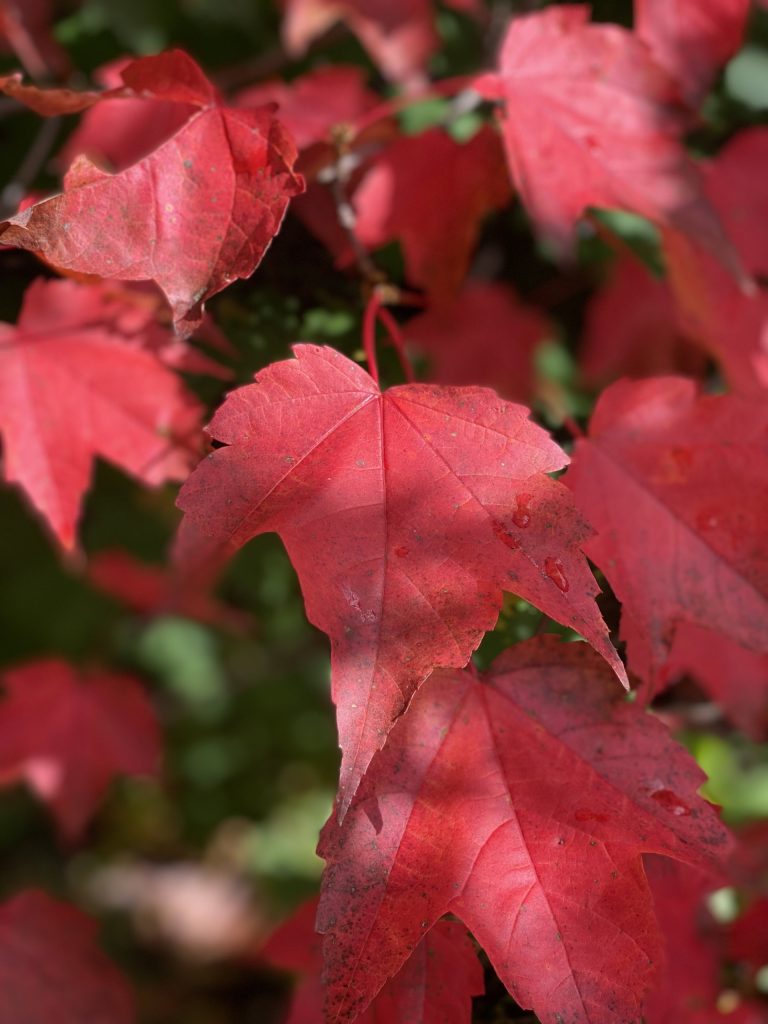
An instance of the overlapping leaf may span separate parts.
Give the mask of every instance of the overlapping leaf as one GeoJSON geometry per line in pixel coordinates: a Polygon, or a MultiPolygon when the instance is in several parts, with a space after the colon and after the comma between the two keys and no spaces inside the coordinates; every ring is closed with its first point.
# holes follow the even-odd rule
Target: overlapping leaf
{"type": "Polygon", "coordinates": [[[23,778],[50,807],[62,835],[70,840],[79,836],[99,806],[113,777],[118,774],[155,774],[160,760],[160,736],[152,707],[137,681],[125,675],[96,673],[80,677],[66,662],[51,660],[30,663],[5,674],[2,683],[5,693],[0,702],[0,777],[5,783],[23,778]]]}
{"type": "MultiPolygon", "coordinates": [[[[292,140],[267,109],[258,111],[224,107],[203,72],[186,54],[176,51],[135,61],[122,70],[123,94],[183,105],[190,116],[170,138],[136,163],[114,174],[107,173],[83,156],[75,161],[65,179],[63,193],[24,210],[0,227],[0,242],[34,251],[58,269],[123,280],[155,280],[168,299],[179,332],[188,333],[200,322],[203,302],[238,278],[251,276],[279,228],[290,198],[302,190],[302,181],[292,171],[296,153],[292,140]]],[[[49,94],[27,86],[20,98],[32,104],[40,96],[46,113],[72,109],[71,93],[59,99],[60,90],[49,94]]],[[[82,106],[116,98],[113,89],[103,94],[86,94],[82,106]]]]}
{"type": "Polygon", "coordinates": [[[0,325],[0,427],[4,437],[5,479],[20,484],[64,548],[74,548],[81,503],[90,481],[94,457],[101,456],[150,485],[185,477],[199,449],[200,407],[173,373],[154,355],[129,338],[114,320],[125,307],[115,296],[110,302],[103,292],[69,282],[37,280],[28,288],[17,326],[0,325]]]}
{"type": "Polygon", "coordinates": [[[95,923],[74,907],[36,890],[24,890],[0,907],[0,1024],[132,1024],[135,1020],[134,1000],[123,977],[97,946],[95,923]]]}
{"type": "Polygon", "coordinates": [[[565,465],[567,457],[542,429],[529,422],[527,409],[503,401],[488,389],[406,385],[382,393],[365,371],[335,351],[302,344],[295,348],[296,359],[274,364],[257,375],[257,383],[232,393],[215,416],[209,432],[226,446],[208,457],[187,480],[178,502],[186,513],[180,532],[178,556],[182,564],[199,565],[231,554],[258,533],[278,531],[301,581],[309,619],[332,638],[332,684],[342,751],[341,804],[342,813],[372,756],[415,691],[436,665],[461,667],[496,620],[504,589],[513,591],[583,634],[624,675],[593,600],[598,589],[579,548],[587,533],[563,486],[544,475],[565,465]]]}
{"type": "Polygon", "coordinates": [[[318,925],[325,938],[328,1021],[352,1021],[407,958],[425,930],[448,910],[466,922],[514,998],[548,1024],[564,1020],[577,1024],[639,1019],[641,998],[663,955],[640,855],[652,851],[706,867],[728,851],[728,840],[713,808],[695,793],[704,779],[699,768],[659,722],[625,701],[605,665],[585,646],[544,638],[510,648],[484,679],[471,672],[435,672],[421,688],[365,776],[342,827],[329,821],[318,849],[327,862],[318,925]]]}
{"type": "Polygon", "coordinates": [[[679,378],[657,378],[642,382],[620,382],[602,393],[592,418],[588,438],[578,442],[566,480],[597,535],[586,543],[587,552],[605,574],[623,606],[622,630],[629,643],[630,664],[645,678],[651,678],[666,661],[679,621],[715,629],[727,613],[727,632],[733,641],[756,651],[768,652],[768,535],[765,529],[765,510],[768,503],[768,411],[765,402],[731,395],[697,398],[694,382],[679,378]]]}

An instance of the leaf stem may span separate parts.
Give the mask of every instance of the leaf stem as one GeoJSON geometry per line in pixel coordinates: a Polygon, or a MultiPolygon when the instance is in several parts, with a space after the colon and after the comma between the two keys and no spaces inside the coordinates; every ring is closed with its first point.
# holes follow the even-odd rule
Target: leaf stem
{"type": "Polygon", "coordinates": [[[391,342],[397,353],[400,364],[407,382],[412,384],[416,378],[406,352],[404,340],[398,324],[393,316],[385,306],[380,305],[378,312],[378,318],[387,332],[391,342]]]}
{"type": "Polygon", "coordinates": [[[376,355],[376,328],[377,316],[380,306],[380,300],[377,291],[373,288],[365,310],[363,320],[363,344],[370,374],[377,386],[379,386],[379,376],[376,355]]]}

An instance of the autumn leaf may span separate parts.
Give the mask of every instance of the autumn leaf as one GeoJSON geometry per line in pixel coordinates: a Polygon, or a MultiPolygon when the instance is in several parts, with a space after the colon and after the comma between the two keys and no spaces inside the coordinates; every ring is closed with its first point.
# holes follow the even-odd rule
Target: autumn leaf
{"type": "Polygon", "coordinates": [[[0,985],[3,995],[0,1005],[0,1024],[111,1024],[135,1024],[134,998],[123,977],[97,946],[96,923],[71,905],[55,899],[38,890],[24,890],[0,906],[0,985]]]}
{"type": "Polygon", "coordinates": [[[29,663],[6,673],[1,682],[5,693],[0,702],[0,779],[7,783],[22,779],[48,804],[64,839],[78,839],[102,802],[112,778],[118,774],[155,774],[160,761],[160,738],[154,712],[139,684],[132,677],[111,673],[93,673],[81,676],[64,661],[50,660],[29,663]]]}
{"type": "Polygon", "coordinates": [[[699,107],[720,68],[741,48],[750,7],[750,0],[639,0],[635,0],[635,29],[639,38],[647,44],[655,61],[671,74],[680,87],[683,98],[694,110],[699,107]]]}
{"type": "Polygon", "coordinates": [[[585,646],[543,637],[506,650],[485,678],[471,671],[435,672],[420,689],[364,778],[341,828],[331,819],[318,847],[327,864],[317,925],[325,937],[328,1022],[352,1021],[400,967],[425,931],[447,911],[456,915],[470,928],[513,997],[546,1024],[564,1020],[577,1024],[639,1019],[640,1002],[663,954],[640,854],[653,851],[700,866],[716,863],[728,852],[728,839],[715,811],[696,792],[704,777],[691,757],[673,741],[662,724],[625,700],[606,666],[585,646]]]}
{"type": "Polygon", "coordinates": [[[699,174],[681,146],[681,110],[675,106],[676,89],[671,79],[654,64],[645,45],[631,33],[613,24],[588,24],[589,8],[584,4],[550,6],[543,11],[513,19],[503,42],[498,72],[481,76],[474,85],[486,98],[502,100],[502,129],[511,176],[522,200],[540,231],[562,247],[571,245],[575,223],[590,206],[618,208],[638,213],[656,222],[676,226],[735,264],[718,220],[703,196],[699,174]]]}
{"type": "MultiPolygon", "coordinates": [[[[177,330],[188,335],[201,321],[203,302],[235,280],[253,274],[281,223],[290,198],[303,189],[302,180],[291,171],[297,154],[289,136],[268,110],[248,110],[224,107],[200,69],[185,53],[175,51],[135,61],[123,70],[122,78],[129,95],[178,104],[190,109],[190,116],[172,136],[136,163],[110,175],[85,157],[77,158],[65,177],[63,193],[24,210],[0,226],[0,242],[31,250],[59,270],[122,280],[154,280],[162,290],[172,309],[177,330]]],[[[56,112],[55,94],[45,108],[46,113],[56,112]]],[[[107,90],[102,97],[115,101],[114,90],[107,90]]],[[[99,94],[91,94],[90,105],[99,100],[99,94]]]]}
{"type": "Polygon", "coordinates": [[[627,640],[630,666],[646,680],[659,670],[668,657],[678,623],[685,622],[705,627],[716,626],[727,613],[727,632],[733,641],[756,651],[768,652],[768,547],[763,525],[768,496],[768,413],[764,401],[731,395],[697,397],[695,383],[681,378],[658,378],[640,382],[621,381],[602,393],[593,414],[587,439],[578,441],[566,479],[581,510],[598,532],[584,545],[622,603],[622,632],[627,640]]]}
{"type": "Polygon", "coordinates": [[[409,384],[382,393],[368,374],[334,350],[298,344],[294,360],[277,363],[258,373],[256,383],[230,394],[208,430],[224,446],[201,463],[181,491],[178,504],[185,512],[176,553],[181,565],[200,566],[227,557],[260,532],[278,531],[301,581],[309,619],[331,637],[333,690],[342,756],[340,811],[342,815],[372,756],[415,691],[436,665],[462,667],[499,614],[503,590],[511,590],[584,635],[625,678],[593,599],[598,589],[579,548],[587,534],[562,485],[544,475],[563,467],[568,458],[542,429],[529,422],[527,409],[502,401],[490,390],[409,384]]]}
{"type": "MultiPolygon", "coordinates": [[[[440,921],[421,940],[397,975],[387,983],[367,1010],[357,1018],[357,1024],[470,1024],[472,1013],[472,996],[482,994],[484,990],[483,973],[470,938],[462,925],[453,921],[440,921]]],[[[314,899],[302,905],[269,939],[262,954],[268,963],[300,976],[285,1024],[323,1024],[322,938],[313,930],[318,901],[314,899]]]]}
{"type": "Polygon", "coordinates": [[[152,354],[130,340],[109,322],[97,320],[103,297],[72,282],[37,280],[27,290],[17,327],[0,323],[0,426],[4,439],[5,478],[20,485],[65,549],[73,549],[82,498],[89,485],[95,456],[105,458],[150,486],[185,477],[198,449],[200,405],[183,387],[180,380],[152,354]]]}

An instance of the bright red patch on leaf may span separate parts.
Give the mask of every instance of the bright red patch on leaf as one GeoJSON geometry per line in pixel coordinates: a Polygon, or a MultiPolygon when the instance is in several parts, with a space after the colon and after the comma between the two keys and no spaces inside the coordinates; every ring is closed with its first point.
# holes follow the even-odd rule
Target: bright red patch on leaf
{"type": "Polygon", "coordinates": [[[178,557],[184,564],[206,563],[233,553],[254,536],[267,531],[279,532],[301,581],[309,619],[331,637],[334,694],[342,752],[341,811],[345,809],[372,756],[415,691],[436,665],[461,667],[497,618],[504,590],[514,591],[554,618],[578,629],[624,676],[593,599],[598,589],[579,548],[587,535],[565,488],[545,475],[565,465],[567,457],[542,429],[529,422],[527,409],[502,401],[490,390],[410,384],[381,392],[366,372],[332,349],[296,345],[296,359],[275,364],[257,374],[257,383],[230,394],[210,425],[211,435],[228,446],[210,455],[189,478],[178,500],[186,515],[180,530],[178,557]]]}
{"type": "Polygon", "coordinates": [[[419,691],[367,772],[342,826],[328,822],[319,850],[327,862],[318,926],[326,934],[327,1020],[351,1022],[398,969],[427,927],[448,911],[468,925],[514,998],[548,1024],[635,1020],[661,948],[640,854],[653,851],[696,864],[718,861],[728,850],[728,840],[714,810],[696,793],[704,775],[660,723],[625,701],[605,665],[585,646],[545,638],[514,646],[498,659],[489,675],[479,679],[474,672],[436,672],[419,691]]]}
{"type": "Polygon", "coordinates": [[[65,839],[77,839],[100,806],[112,778],[118,774],[155,774],[160,761],[160,737],[153,709],[139,684],[130,676],[101,673],[79,676],[65,661],[36,661],[6,673],[1,683],[5,694],[0,700],[0,778],[6,782],[22,779],[48,804],[65,839]]]}
{"type": "Polygon", "coordinates": [[[4,437],[5,479],[19,483],[65,549],[74,547],[81,502],[90,482],[94,457],[101,456],[150,485],[184,478],[198,450],[200,406],[184,389],[179,379],[150,352],[144,350],[103,313],[126,309],[119,302],[111,303],[103,292],[66,281],[37,280],[28,288],[17,326],[0,324],[0,427],[4,437]]]}
{"type": "Polygon", "coordinates": [[[177,51],[136,61],[123,70],[122,78],[131,95],[188,106],[194,110],[178,131],[144,158],[115,174],[106,173],[83,156],[74,162],[65,179],[63,194],[37,204],[7,221],[0,242],[34,251],[57,269],[123,280],[154,280],[166,295],[178,329],[187,334],[200,322],[203,302],[235,280],[252,274],[279,228],[290,198],[302,190],[303,183],[292,171],[296,153],[290,137],[269,112],[224,107],[199,67],[185,54],[177,51]]]}
{"type": "Polygon", "coordinates": [[[74,907],[36,890],[25,890],[0,907],[0,1024],[135,1024],[133,998],[123,977],[97,946],[95,923],[74,907]]]}

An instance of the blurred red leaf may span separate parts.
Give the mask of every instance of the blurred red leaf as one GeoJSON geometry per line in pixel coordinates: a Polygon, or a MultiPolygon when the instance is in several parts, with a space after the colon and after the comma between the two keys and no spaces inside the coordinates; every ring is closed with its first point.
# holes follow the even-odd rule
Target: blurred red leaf
{"type": "Polygon", "coordinates": [[[768,739],[768,653],[756,653],[736,643],[713,622],[711,629],[681,621],[676,628],[670,656],[661,673],[661,682],[673,681],[684,675],[691,675],[723,710],[733,723],[747,735],[758,742],[768,739]]]}
{"type": "Polygon", "coordinates": [[[25,890],[0,906],[0,1024],[133,1024],[135,1018],[133,997],[123,977],[97,946],[95,922],[74,907],[36,890],[25,890]]]}
{"type": "Polygon", "coordinates": [[[27,290],[17,326],[0,325],[0,425],[4,438],[5,479],[19,483],[65,549],[74,548],[82,498],[89,486],[94,458],[100,455],[149,485],[184,478],[199,449],[201,405],[183,388],[181,381],[152,354],[130,340],[104,315],[104,293],[69,282],[38,279],[27,290]]]}
{"type": "MultiPolygon", "coordinates": [[[[435,20],[434,0],[361,0],[284,0],[285,11],[282,32],[286,48],[293,57],[301,56],[312,42],[339,21],[343,21],[358,38],[385,76],[396,81],[414,84],[422,81],[426,63],[438,44],[435,20]]],[[[480,10],[479,0],[446,0],[449,6],[472,14],[480,10]]]]}
{"type": "Polygon", "coordinates": [[[434,302],[451,301],[463,282],[483,217],[509,202],[510,191],[500,143],[493,129],[484,126],[468,143],[459,144],[441,128],[433,128],[417,136],[399,138],[377,156],[354,191],[353,204],[356,214],[355,233],[365,247],[374,248],[396,240],[402,244],[407,275],[411,282],[426,289],[434,302]]]}
{"type": "Polygon", "coordinates": [[[608,279],[597,292],[587,308],[583,344],[579,364],[584,379],[592,386],[606,385],[623,375],[641,377],[677,371],[698,376],[702,374],[706,364],[705,356],[683,335],[673,294],[667,281],[654,275],[638,260],[626,255],[619,258],[608,279]]]}
{"type": "Polygon", "coordinates": [[[175,614],[204,623],[240,630],[252,622],[250,616],[219,601],[205,588],[196,588],[187,584],[180,586],[171,569],[141,562],[123,549],[99,551],[89,559],[88,578],[98,588],[114,596],[141,614],[175,614]]]}
{"type": "Polygon", "coordinates": [[[682,378],[656,378],[641,382],[620,381],[602,393],[593,414],[587,439],[578,440],[566,481],[597,534],[584,548],[605,575],[622,604],[622,633],[628,642],[629,666],[647,679],[659,671],[668,658],[677,625],[682,622],[716,628],[727,608],[728,632],[733,642],[768,653],[768,539],[762,526],[768,501],[768,409],[763,402],[735,396],[697,397],[695,384],[682,378]]]}
{"type": "Polygon", "coordinates": [[[0,0],[0,46],[11,49],[30,74],[41,79],[61,75],[69,69],[69,58],[56,41],[51,31],[51,0],[0,0]]]}
{"type": "Polygon", "coordinates": [[[0,777],[5,783],[22,779],[47,803],[65,840],[77,839],[98,809],[115,774],[156,774],[161,756],[160,735],[153,710],[139,683],[131,677],[112,673],[79,674],[63,660],[34,661],[6,673],[3,679],[4,696],[0,701],[0,777]]]}
{"type": "Polygon", "coordinates": [[[653,57],[678,82],[684,99],[694,109],[700,105],[720,69],[741,47],[752,0],[635,0],[635,29],[639,38],[647,44],[653,57]]]}
{"type": "Polygon", "coordinates": [[[349,127],[362,115],[379,104],[379,97],[367,87],[365,72],[357,66],[335,65],[316,69],[290,82],[278,79],[251,87],[240,92],[236,98],[237,106],[252,107],[272,103],[277,103],[276,117],[290,130],[299,151],[316,144],[334,142],[334,135],[345,126],[349,127]]]}
{"type": "Polygon", "coordinates": [[[522,302],[511,287],[498,283],[469,280],[452,302],[425,312],[408,321],[403,331],[404,337],[415,350],[429,356],[432,379],[442,384],[455,385],[473,384],[491,387],[507,399],[530,401],[533,388],[533,357],[536,346],[550,335],[552,327],[542,312],[522,302]]]}
{"type": "Polygon", "coordinates": [[[578,5],[558,5],[512,20],[501,50],[500,71],[479,77],[475,86],[486,98],[503,100],[502,127],[511,176],[532,218],[543,233],[562,246],[570,243],[576,222],[589,206],[612,207],[633,211],[659,223],[674,225],[720,254],[724,260],[734,263],[718,220],[704,196],[698,172],[685,153],[680,138],[684,122],[675,103],[675,85],[651,59],[646,46],[631,33],[616,25],[588,23],[589,7],[578,5]]]}

